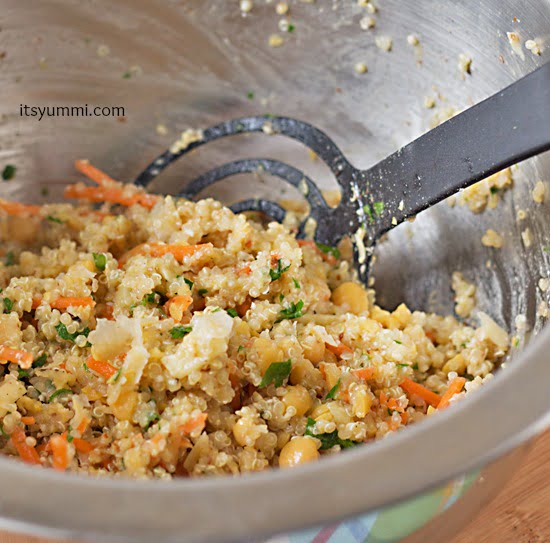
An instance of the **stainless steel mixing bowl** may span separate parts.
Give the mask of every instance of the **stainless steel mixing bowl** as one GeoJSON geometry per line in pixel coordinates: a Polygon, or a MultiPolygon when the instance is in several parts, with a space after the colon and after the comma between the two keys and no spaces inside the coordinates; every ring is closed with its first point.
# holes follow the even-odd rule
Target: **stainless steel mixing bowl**
{"type": "MultiPolygon", "coordinates": [[[[63,183],[75,180],[72,159],[86,157],[118,178],[129,180],[188,126],[203,126],[239,115],[270,112],[303,118],[325,129],[360,168],[369,165],[425,130],[436,112],[473,104],[549,59],[550,0],[416,0],[372,0],[379,8],[374,29],[362,30],[360,21],[368,11],[353,0],[290,1],[293,32],[279,32],[275,2],[255,0],[252,12],[242,15],[237,0],[148,1],[144,0],[0,0],[0,82],[1,86],[0,161],[18,166],[15,179],[0,184],[0,196],[29,202],[59,199],[63,183]],[[125,117],[20,117],[20,105],[56,105],[123,106],[125,117]],[[392,36],[393,48],[387,53],[375,46],[375,36],[392,36]],[[460,53],[472,57],[471,74],[462,73],[457,66],[460,53]],[[275,32],[285,36],[281,48],[268,47],[268,36],[275,32]],[[542,54],[538,57],[522,45],[529,38],[541,44],[542,54]],[[511,30],[520,34],[521,46],[512,50],[507,35],[511,30]],[[435,111],[424,108],[424,96],[437,96],[435,111]],[[366,62],[369,71],[359,76],[353,68],[357,62],[366,62]],[[419,36],[419,46],[406,43],[408,34],[419,36]]],[[[152,482],[86,478],[34,469],[5,458],[0,459],[0,515],[4,526],[53,535],[139,541],[239,541],[323,524],[375,510],[434,488],[497,459],[530,438],[549,424],[550,332],[543,329],[540,304],[549,300],[536,284],[548,274],[550,254],[544,250],[550,231],[549,203],[535,205],[530,195],[536,179],[550,180],[549,154],[523,164],[514,172],[515,188],[505,194],[497,209],[476,216],[464,208],[442,204],[395,230],[379,248],[374,274],[380,300],[389,308],[404,300],[413,308],[452,312],[450,273],[458,269],[478,285],[478,306],[514,333],[517,317],[525,314],[527,327],[518,330],[519,346],[495,379],[469,401],[387,439],[293,471],[272,471],[235,478],[152,482]],[[481,246],[480,237],[488,227],[502,232],[506,242],[500,251],[481,246]],[[525,248],[520,233],[529,227],[534,242],[525,248]],[[527,210],[527,218],[519,223],[516,217],[519,209],[527,210]]],[[[309,158],[303,147],[276,137],[249,137],[216,144],[178,163],[158,180],[156,189],[169,193],[206,168],[240,156],[284,157],[330,187],[329,174],[309,158]]],[[[510,471],[510,458],[486,472],[491,484],[478,486],[450,509],[446,530],[457,523],[484,491],[476,488],[497,488],[510,471]]],[[[234,178],[217,194],[230,200],[243,192],[257,194],[279,190],[271,179],[234,178]]],[[[405,535],[434,514],[396,535],[405,535]]]]}

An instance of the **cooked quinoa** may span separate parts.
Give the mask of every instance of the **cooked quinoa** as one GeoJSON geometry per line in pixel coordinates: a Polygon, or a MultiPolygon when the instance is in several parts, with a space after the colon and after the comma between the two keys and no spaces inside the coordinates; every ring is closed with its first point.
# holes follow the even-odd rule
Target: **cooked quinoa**
{"type": "Polygon", "coordinates": [[[100,186],[71,185],[65,193],[82,204],[23,205],[0,200],[0,283],[3,312],[0,316],[0,452],[46,467],[95,474],[119,474],[144,478],[242,473],[275,466],[292,467],[380,437],[417,421],[480,387],[508,349],[509,336],[486,315],[478,312],[480,326],[475,328],[452,317],[409,310],[403,303],[391,312],[376,305],[374,292],[358,282],[351,262],[341,257],[337,249],[297,239],[290,227],[236,214],[212,198],[197,202],[149,195],[131,185],[121,186],[82,160],[76,164],[98,182],[100,186]],[[90,202],[106,200],[99,209],[90,202]]]}

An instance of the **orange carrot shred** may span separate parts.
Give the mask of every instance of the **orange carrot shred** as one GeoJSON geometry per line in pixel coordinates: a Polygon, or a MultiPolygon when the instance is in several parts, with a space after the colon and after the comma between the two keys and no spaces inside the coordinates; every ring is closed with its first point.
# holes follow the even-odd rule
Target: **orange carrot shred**
{"type": "Polygon", "coordinates": [[[181,430],[186,434],[189,434],[195,430],[201,429],[200,430],[204,429],[207,418],[207,413],[202,413],[197,416],[191,419],[187,422],[181,426],[181,430]]]}
{"type": "Polygon", "coordinates": [[[35,421],[35,417],[31,416],[22,416],[21,418],[21,422],[26,425],[30,425],[35,424],[36,420],[35,421]]]}
{"type": "Polygon", "coordinates": [[[193,303],[193,297],[186,295],[179,295],[173,297],[166,302],[165,307],[167,313],[175,320],[179,322],[181,321],[184,313],[193,303]]]}
{"type": "Polygon", "coordinates": [[[466,379],[462,377],[455,377],[450,383],[447,389],[443,395],[437,407],[439,410],[444,409],[450,405],[450,401],[453,396],[461,392],[466,382],[466,379]]]}
{"type": "Polygon", "coordinates": [[[50,439],[50,444],[52,452],[52,464],[54,468],[61,471],[65,471],[68,466],[70,461],[69,456],[69,450],[67,436],[66,432],[61,435],[53,435],[50,439]]]}
{"type": "Polygon", "coordinates": [[[405,392],[408,396],[415,395],[421,397],[425,402],[434,407],[438,406],[442,398],[437,394],[431,391],[422,385],[413,381],[406,377],[400,385],[405,392]]]}
{"type": "Polygon", "coordinates": [[[118,187],[105,186],[91,187],[80,184],[75,185],[70,185],[65,188],[64,194],[65,198],[90,200],[92,202],[107,202],[129,207],[138,204],[149,209],[153,208],[160,198],[158,196],[145,193],[137,192],[129,195],[122,186],[118,187]]]}
{"type": "Polygon", "coordinates": [[[118,183],[105,173],[97,168],[90,164],[88,160],[79,159],[75,161],[74,165],[77,170],[88,178],[96,183],[101,186],[112,183],[118,183]]]}
{"type": "Polygon", "coordinates": [[[352,373],[357,377],[361,379],[367,380],[372,378],[374,375],[374,368],[363,368],[361,369],[353,370],[352,373]]]}
{"type": "Polygon", "coordinates": [[[91,443],[85,440],[80,438],[74,437],[73,439],[73,443],[75,447],[76,451],[80,452],[78,453],[89,454],[95,447],[91,443]]]}
{"type": "Polygon", "coordinates": [[[353,353],[354,351],[343,343],[341,343],[338,345],[332,345],[328,343],[325,343],[326,347],[329,351],[333,353],[337,356],[340,357],[345,353],[353,353]]]}
{"type": "Polygon", "coordinates": [[[403,425],[405,425],[407,424],[409,420],[409,416],[408,412],[404,412],[402,413],[401,414],[401,421],[403,425]]]}
{"type": "Polygon", "coordinates": [[[32,365],[34,359],[32,354],[25,350],[15,349],[0,345],[0,363],[4,363],[2,362],[5,361],[18,364],[22,369],[29,369],[32,365]]]}
{"type": "Polygon", "coordinates": [[[123,255],[119,259],[119,268],[123,267],[126,262],[131,258],[139,254],[148,254],[154,257],[160,257],[169,253],[173,255],[178,262],[182,262],[185,257],[191,255],[200,250],[213,247],[211,243],[207,243],[194,245],[180,245],[172,244],[150,243],[144,243],[135,247],[123,255]]]}
{"type": "Polygon", "coordinates": [[[93,371],[108,379],[117,373],[118,369],[114,366],[107,362],[98,360],[90,356],[86,361],[88,368],[93,371]]]}
{"type": "Polygon", "coordinates": [[[0,209],[4,210],[8,215],[17,216],[37,215],[41,209],[40,206],[32,205],[22,204],[18,202],[11,202],[0,198],[0,209]]]}
{"type": "Polygon", "coordinates": [[[81,421],[78,425],[76,429],[81,435],[84,433],[89,423],[91,422],[90,419],[85,417],[81,421]]]}
{"type": "Polygon", "coordinates": [[[11,434],[11,441],[13,445],[16,449],[18,453],[22,460],[28,463],[33,464],[40,464],[40,458],[38,453],[34,446],[27,444],[26,439],[26,435],[23,429],[17,427],[11,434]]]}

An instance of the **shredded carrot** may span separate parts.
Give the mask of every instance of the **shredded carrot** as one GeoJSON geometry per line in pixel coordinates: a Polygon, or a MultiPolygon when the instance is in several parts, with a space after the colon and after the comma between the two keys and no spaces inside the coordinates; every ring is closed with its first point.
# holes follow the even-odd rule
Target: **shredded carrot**
{"type": "Polygon", "coordinates": [[[179,322],[181,321],[186,310],[191,306],[193,302],[193,297],[186,295],[179,295],[173,297],[166,302],[165,307],[166,312],[176,321],[179,322]]]}
{"type": "Polygon", "coordinates": [[[184,434],[189,434],[196,430],[202,431],[204,429],[207,418],[207,413],[202,413],[195,417],[196,418],[191,419],[180,427],[184,434]]]}
{"type": "Polygon", "coordinates": [[[252,271],[252,269],[250,265],[247,265],[237,270],[237,275],[242,276],[242,275],[249,276],[251,275],[252,271]]]}
{"type": "Polygon", "coordinates": [[[409,416],[408,412],[404,412],[402,413],[401,414],[401,421],[403,425],[405,425],[407,424],[409,420],[409,416]]]}
{"type": "Polygon", "coordinates": [[[385,392],[381,392],[379,399],[381,405],[388,408],[393,411],[396,411],[400,413],[404,412],[404,409],[400,406],[395,398],[388,398],[385,392]]]}
{"type": "Polygon", "coordinates": [[[51,450],[51,449],[49,441],[48,442],[44,442],[39,445],[36,446],[36,452],[40,455],[43,453],[52,451],[51,450]]]}
{"type": "Polygon", "coordinates": [[[85,361],[89,369],[99,374],[107,379],[111,378],[118,371],[116,367],[107,362],[102,361],[95,359],[91,356],[85,361]]]}
{"type": "Polygon", "coordinates": [[[374,375],[374,368],[364,368],[360,369],[351,371],[354,375],[361,379],[367,380],[372,378],[374,375]]]}
{"type": "Polygon", "coordinates": [[[336,346],[329,344],[330,343],[325,343],[326,347],[329,351],[333,353],[337,356],[340,357],[345,353],[353,353],[354,351],[350,348],[342,343],[336,346]]]}
{"type": "Polygon", "coordinates": [[[90,200],[92,202],[107,202],[121,205],[129,207],[138,204],[149,209],[153,208],[159,199],[159,197],[155,195],[140,192],[128,193],[122,185],[118,186],[108,186],[90,187],[80,183],[67,186],[64,192],[65,198],[90,200]]]}
{"type": "Polygon", "coordinates": [[[84,417],[78,425],[76,429],[81,435],[84,433],[88,425],[91,421],[91,419],[84,417]]]}
{"type": "Polygon", "coordinates": [[[76,451],[80,452],[78,453],[89,454],[95,448],[91,443],[85,440],[80,438],[74,437],[73,439],[73,443],[75,447],[76,451]]]}
{"type": "MultiPolygon", "coordinates": [[[[92,297],[60,297],[53,301],[49,303],[49,304],[52,309],[65,310],[72,306],[73,307],[77,307],[88,306],[95,307],[95,302],[92,297]]],[[[38,298],[33,298],[32,305],[32,310],[37,308],[42,304],[42,299],[38,298]]]]}
{"type": "Polygon", "coordinates": [[[434,407],[438,406],[441,399],[439,395],[431,391],[422,385],[413,381],[406,377],[400,385],[405,392],[408,396],[415,395],[421,397],[425,402],[434,407]]]}
{"type": "Polygon", "coordinates": [[[90,164],[88,160],[80,159],[75,161],[74,165],[77,170],[88,178],[96,183],[101,186],[117,182],[105,173],[97,168],[90,164]]]}
{"type": "Polygon", "coordinates": [[[32,205],[22,204],[18,202],[11,202],[0,198],[0,209],[4,210],[8,215],[17,216],[37,215],[41,209],[40,206],[32,205]]]}
{"type": "Polygon", "coordinates": [[[450,401],[453,396],[461,392],[466,382],[466,379],[462,377],[455,377],[450,383],[446,391],[442,396],[438,406],[437,407],[439,410],[444,409],[450,405],[450,401]]]}
{"type": "Polygon", "coordinates": [[[27,369],[31,367],[34,359],[32,354],[27,351],[19,349],[15,349],[5,346],[0,345],[0,363],[4,363],[2,362],[5,361],[18,364],[22,369],[27,369]]]}
{"type": "Polygon", "coordinates": [[[108,320],[114,320],[114,308],[112,304],[110,303],[105,303],[107,304],[102,304],[98,307],[97,312],[97,316],[101,318],[104,318],[108,320]]]}
{"type": "Polygon", "coordinates": [[[40,464],[40,458],[38,453],[34,446],[27,444],[26,439],[26,435],[23,429],[17,427],[11,434],[11,441],[13,445],[16,449],[18,453],[22,460],[28,463],[33,464],[40,464]]]}
{"type": "Polygon", "coordinates": [[[53,435],[50,439],[50,444],[52,452],[52,464],[55,469],[62,471],[66,470],[68,466],[70,461],[69,456],[69,450],[67,436],[66,432],[61,435],[53,435]]]}
{"type": "Polygon", "coordinates": [[[21,422],[26,425],[30,425],[35,424],[36,420],[35,421],[35,417],[31,416],[22,416],[21,418],[21,422]]]}
{"type": "Polygon", "coordinates": [[[200,250],[213,247],[211,243],[207,243],[194,245],[182,245],[155,243],[144,243],[135,247],[120,257],[119,262],[119,268],[123,267],[124,265],[130,258],[139,254],[148,254],[154,257],[160,257],[169,253],[173,255],[178,262],[182,262],[185,257],[191,255],[200,250]]]}

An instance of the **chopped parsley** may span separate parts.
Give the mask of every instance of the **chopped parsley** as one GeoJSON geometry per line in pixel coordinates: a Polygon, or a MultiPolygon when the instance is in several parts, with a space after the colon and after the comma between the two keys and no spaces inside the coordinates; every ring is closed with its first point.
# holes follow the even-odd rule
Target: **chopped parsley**
{"type": "Polygon", "coordinates": [[[549,252],[549,248],[547,246],[543,246],[542,248],[543,252],[547,253],[549,252]]]}
{"type": "Polygon", "coordinates": [[[29,377],[30,375],[28,372],[20,368],[18,368],[18,377],[19,379],[23,379],[29,377]]]}
{"type": "Polygon", "coordinates": [[[317,246],[323,253],[334,256],[336,259],[340,259],[341,255],[341,254],[338,248],[327,245],[320,243],[316,243],[317,246]]]}
{"type": "Polygon", "coordinates": [[[155,291],[145,295],[143,299],[139,303],[135,304],[130,307],[132,310],[139,305],[146,306],[149,304],[156,305],[162,305],[169,299],[163,294],[155,291]]]}
{"type": "Polygon", "coordinates": [[[72,394],[72,390],[62,388],[64,389],[59,389],[57,390],[53,393],[51,395],[48,399],[48,403],[50,403],[56,398],[64,394],[72,394]]]}
{"type": "Polygon", "coordinates": [[[63,224],[64,222],[64,221],[56,217],[51,215],[47,215],[46,219],[51,222],[53,222],[59,224],[63,224]]]}
{"type": "Polygon", "coordinates": [[[83,368],[86,372],[90,372],[90,370],[86,362],[83,363],[83,368]]]}
{"type": "Polygon", "coordinates": [[[12,300],[6,297],[7,298],[3,298],[3,301],[4,309],[6,313],[10,313],[12,311],[14,303],[12,300]]]}
{"type": "Polygon", "coordinates": [[[363,207],[363,210],[367,216],[368,217],[368,221],[370,224],[374,223],[374,220],[373,213],[369,205],[368,204],[363,207]]]}
{"type": "Polygon", "coordinates": [[[13,251],[9,251],[6,253],[5,260],[5,265],[7,266],[11,266],[15,264],[15,257],[13,251]]]}
{"type": "Polygon", "coordinates": [[[188,286],[190,290],[192,290],[194,285],[194,282],[189,279],[185,278],[184,277],[184,281],[188,286]]]}
{"type": "Polygon", "coordinates": [[[233,318],[234,318],[238,316],[237,310],[234,308],[230,308],[225,311],[233,318]]]}
{"type": "Polygon", "coordinates": [[[173,327],[170,331],[170,335],[175,339],[181,339],[186,335],[192,331],[192,326],[180,325],[173,327]]]}
{"type": "Polygon", "coordinates": [[[61,339],[68,341],[75,342],[76,338],[81,335],[87,337],[91,331],[87,326],[84,330],[71,333],[69,333],[66,326],[62,323],[57,324],[55,327],[57,332],[61,339]]]}
{"type": "Polygon", "coordinates": [[[106,264],[107,260],[105,254],[101,253],[93,253],[93,257],[94,263],[96,267],[99,271],[104,271],[106,267],[106,264]]]}
{"type": "Polygon", "coordinates": [[[41,190],[41,195],[45,197],[49,195],[49,188],[47,187],[42,187],[41,190]]]}
{"type": "Polygon", "coordinates": [[[283,260],[279,259],[277,261],[277,267],[274,269],[270,269],[269,272],[271,279],[272,282],[278,280],[282,275],[284,273],[290,268],[290,264],[287,266],[283,268],[281,264],[283,260]]]}
{"type": "Polygon", "coordinates": [[[317,439],[321,442],[320,450],[326,450],[330,449],[336,445],[338,445],[342,448],[349,448],[358,444],[354,441],[348,440],[343,440],[338,437],[338,431],[336,430],[330,433],[318,434],[313,434],[313,428],[315,424],[315,419],[308,417],[305,431],[304,435],[313,437],[317,439]]]}
{"type": "Polygon", "coordinates": [[[127,71],[123,73],[122,76],[123,79],[129,79],[133,76],[132,75],[130,71],[127,71]]]}
{"type": "Polygon", "coordinates": [[[394,340],[395,343],[401,345],[402,345],[402,342],[398,340],[394,340]]]}
{"type": "Polygon", "coordinates": [[[490,193],[492,194],[496,194],[498,193],[500,189],[497,187],[494,186],[490,187],[490,193]]]}
{"type": "Polygon", "coordinates": [[[208,290],[203,288],[202,288],[198,290],[198,295],[202,297],[204,297],[208,292],[208,290]]]}
{"type": "Polygon", "coordinates": [[[293,283],[295,288],[300,289],[301,287],[300,288],[300,283],[294,278],[292,278],[293,283]]]}
{"type": "Polygon", "coordinates": [[[280,293],[279,297],[279,301],[282,303],[283,302],[285,298],[284,294],[280,293]]]}
{"type": "Polygon", "coordinates": [[[274,323],[278,323],[286,319],[294,319],[298,318],[302,316],[302,311],[304,304],[303,300],[299,300],[296,304],[292,301],[287,308],[281,310],[277,319],[274,323]]]}
{"type": "Polygon", "coordinates": [[[412,366],[413,370],[419,370],[419,368],[418,363],[414,363],[412,366]]]}
{"type": "Polygon", "coordinates": [[[212,311],[212,313],[215,313],[220,311],[222,309],[219,307],[215,307],[212,311]]]}
{"type": "Polygon", "coordinates": [[[72,428],[69,424],[69,426],[67,434],[67,441],[72,444],[74,437],[72,434],[72,428]]]}
{"type": "Polygon", "coordinates": [[[8,181],[14,178],[16,173],[17,168],[13,165],[9,164],[7,164],[4,168],[2,172],[2,178],[4,181],[8,181]]]}
{"type": "Polygon", "coordinates": [[[335,396],[340,386],[341,382],[341,378],[340,377],[336,383],[327,394],[325,397],[325,400],[333,399],[335,396]]]}
{"type": "Polygon", "coordinates": [[[46,364],[47,360],[47,356],[45,352],[33,361],[32,366],[34,368],[38,368],[42,367],[46,364]]]}
{"type": "Polygon", "coordinates": [[[287,32],[291,33],[294,32],[295,29],[295,25],[291,23],[288,25],[287,32]]]}
{"type": "Polygon", "coordinates": [[[291,359],[283,362],[276,362],[271,364],[267,369],[259,385],[260,388],[265,387],[272,383],[274,383],[276,387],[281,387],[284,381],[290,374],[292,367],[291,359]]]}
{"type": "Polygon", "coordinates": [[[244,352],[245,348],[243,345],[240,345],[237,350],[237,352],[244,352]]]}
{"type": "Polygon", "coordinates": [[[384,202],[382,201],[378,201],[373,203],[373,211],[376,216],[380,216],[383,213],[384,209],[384,202]]]}
{"type": "Polygon", "coordinates": [[[395,365],[400,368],[404,368],[411,367],[407,364],[399,363],[395,365]]]}
{"type": "Polygon", "coordinates": [[[246,96],[249,100],[253,100],[255,95],[253,91],[248,91],[246,96]]]}

